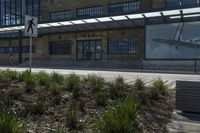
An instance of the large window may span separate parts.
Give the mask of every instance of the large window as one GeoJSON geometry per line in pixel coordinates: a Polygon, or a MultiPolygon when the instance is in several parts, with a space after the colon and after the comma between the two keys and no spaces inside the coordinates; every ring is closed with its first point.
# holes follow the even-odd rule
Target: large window
{"type": "Polygon", "coordinates": [[[50,55],[70,55],[71,53],[71,47],[72,49],[71,41],[60,41],[58,42],[51,42],[50,45],[50,55]]]}
{"type": "Polygon", "coordinates": [[[40,0],[0,0],[0,26],[14,25],[21,24],[24,22],[24,18],[25,14],[36,16],[39,16],[40,9],[39,11],[40,5],[40,0]]]}
{"type": "Polygon", "coordinates": [[[97,6],[95,7],[83,8],[77,9],[77,17],[79,18],[94,17],[101,16],[102,14],[102,6],[97,6]]]}
{"type": "Polygon", "coordinates": [[[102,51],[101,40],[79,40],[81,41],[77,41],[77,59],[80,60],[100,60],[102,55],[101,56],[102,52],[101,54],[102,51]]]}
{"type": "Polygon", "coordinates": [[[64,20],[68,20],[72,18],[72,14],[71,11],[67,10],[63,11],[51,12],[50,15],[50,20],[53,21],[59,21],[62,20],[60,21],[64,20]]]}
{"type": "Polygon", "coordinates": [[[170,7],[183,6],[192,5],[199,4],[200,0],[166,0],[167,2],[167,6],[170,7]]]}
{"type": "Polygon", "coordinates": [[[181,4],[184,6],[185,5],[192,5],[199,4],[199,0],[181,0],[181,4]]]}
{"type": "MultiPolygon", "coordinates": [[[[9,47],[0,47],[0,53],[19,53],[19,46],[11,46],[9,47]]],[[[29,46],[22,46],[22,53],[29,53],[29,46]]],[[[34,44],[32,47],[32,53],[35,53],[36,52],[36,48],[34,44]]]]}
{"type": "Polygon", "coordinates": [[[138,54],[139,52],[139,38],[137,37],[129,37],[125,38],[115,38],[109,39],[108,52],[109,55],[129,55],[138,54]]]}
{"type": "Polygon", "coordinates": [[[39,10],[40,4],[40,0],[24,0],[27,2],[25,3],[26,7],[25,10],[26,8],[26,14],[33,16],[39,16],[40,15],[39,10]]]}
{"type": "Polygon", "coordinates": [[[130,13],[136,11],[140,9],[140,5],[139,1],[133,1],[131,2],[127,2],[123,3],[113,4],[109,5],[109,13],[111,14],[115,14],[130,13]]]}

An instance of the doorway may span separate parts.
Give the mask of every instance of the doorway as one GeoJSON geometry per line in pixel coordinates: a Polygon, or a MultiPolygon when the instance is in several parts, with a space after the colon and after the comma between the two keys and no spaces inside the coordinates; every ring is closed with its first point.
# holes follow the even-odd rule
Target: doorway
{"type": "Polygon", "coordinates": [[[102,41],[100,40],[80,40],[78,41],[77,42],[77,60],[101,60],[102,58],[102,41]]]}

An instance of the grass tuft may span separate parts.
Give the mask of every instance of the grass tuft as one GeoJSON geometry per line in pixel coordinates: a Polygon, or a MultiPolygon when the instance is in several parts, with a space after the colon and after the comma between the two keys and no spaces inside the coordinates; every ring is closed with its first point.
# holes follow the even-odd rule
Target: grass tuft
{"type": "Polygon", "coordinates": [[[51,74],[51,80],[56,83],[61,84],[62,84],[64,80],[64,76],[58,73],[54,72],[51,74]]]}
{"type": "Polygon", "coordinates": [[[157,99],[158,99],[159,95],[165,95],[167,92],[167,88],[164,84],[163,80],[159,79],[158,78],[155,82],[154,80],[153,87],[151,87],[151,94],[152,98],[157,99]]]}
{"type": "Polygon", "coordinates": [[[36,85],[35,75],[29,72],[26,72],[24,76],[25,87],[27,92],[30,92],[36,85]]]}
{"type": "Polygon", "coordinates": [[[37,98],[36,102],[34,102],[31,108],[31,112],[34,114],[42,114],[40,115],[44,114],[45,110],[45,101],[46,101],[44,97],[41,96],[37,98]]]}
{"type": "Polygon", "coordinates": [[[6,109],[1,110],[0,115],[0,132],[3,133],[24,133],[25,131],[24,124],[22,122],[18,121],[18,120],[14,112],[10,109],[4,108],[6,109]]]}
{"type": "Polygon", "coordinates": [[[74,73],[67,75],[66,79],[67,87],[71,92],[73,89],[79,88],[81,79],[80,80],[80,76],[75,74],[76,73],[74,73]]]}
{"type": "Polygon", "coordinates": [[[96,102],[97,106],[105,106],[106,104],[106,97],[105,92],[104,94],[101,90],[99,93],[98,91],[95,95],[96,102]]]}
{"type": "Polygon", "coordinates": [[[125,94],[124,93],[126,89],[127,86],[126,85],[124,82],[124,79],[122,77],[118,76],[115,80],[114,82],[109,84],[109,88],[110,94],[113,99],[116,98],[120,98],[124,97],[125,94]]]}
{"type": "Polygon", "coordinates": [[[138,131],[138,127],[139,109],[139,105],[136,97],[129,97],[125,100],[120,100],[118,101],[113,105],[108,108],[108,110],[103,118],[103,119],[101,122],[97,123],[97,127],[100,132],[103,133],[134,133],[138,131]]]}
{"type": "Polygon", "coordinates": [[[143,80],[141,79],[137,79],[134,84],[134,88],[137,90],[144,90],[145,88],[145,84],[143,80]]]}
{"type": "Polygon", "coordinates": [[[77,127],[78,122],[77,119],[77,110],[76,103],[73,102],[69,105],[71,106],[67,109],[66,120],[66,126],[71,129],[76,129],[77,127]]]}
{"type": "Polygon", "coordinates": [[[88,87],[89,88],[93,90],[94,92],[98,92],[99,91],[104,87],[105,83],[105,82],[104,78],[101,77],[95,74],[92,74],[88,75],[84,77],[84,81],[88,87]]]}
{"type": "Polygon", "coordinates": [[[59,84],[55,82],[53,82],[52,84],[51,82],[50,89],[51,93],[54,95],[58,95],[60,93],[61,89],[59,84]]]}
{"type": "Polygon", "coordinates": [[[49,86],[50,82],[50,78],[49,74],[45,73],[47,72],[41,71],[36,75],[38,82],[38,84],[42,86],[49,86]]]}
{"type": "Polygon", "coordinates": [[[4,71],[0,71],[0,78],[6,80],[18,80],[19,76],[20,73],[16,71],[13,71],[8,69],[4,71]]]}

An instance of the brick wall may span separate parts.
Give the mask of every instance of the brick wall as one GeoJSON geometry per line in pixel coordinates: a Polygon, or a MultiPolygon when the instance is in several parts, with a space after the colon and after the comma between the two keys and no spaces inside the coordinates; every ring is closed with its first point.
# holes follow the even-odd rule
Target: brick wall
{"type": "MultiPolygon", "coordinates": [[[[102,56],[103,60],[120,59],[130,60],[134,60],[144,58],[144,44],[145,40],[144,35],[144,28],[133,28],[129,29],[124,29],[108,30],[91,32],[69,33],[46,34],[33,39],[33,44],[37,45],[36,46],[36,53],[32,55],[34,59],[52,59],[50,58],[57,59],[70,59],[75,60],[76,58],[76,41],[78,40],[95,39],[101,39],[102,41],[102,56]],[[126,56],[108,56],[107,52],[108,38],[115,37],[120,37],[122,36],[126,36],[128,37],[135,36],[140,38],[140,52],[138,55],[126,56]],[[63,56],[55,56],[49,55],[49,43],[52,41],[61,41],[63,40],[71,40],[72,42],[72,54],[68,56],[67,55],[63,56]]],[[[49,21],[49,13],[55,11],[68,10],[72,10],[73,16],[76,16],[76,9],[79,8],[96,6],[101,5],[103,6],[103,15],[108,15],[108,5],[110,4],[124,2],[129,1],[131,0],[41,0],[41,16],[43,21],[49,21]]],[[[141,10],[151,9],[153,7],[152,6],[156,8],[163,6],[163,1],[165,0],[140,0],[140,5],[141,10]]],[[[1,46],[18,45],[18,40],[16,39],[11,39],[9,40],[0,40],[0,44],[1,46]]],[[[12,58],[12,60],[17,60],[18,58],[18,54],[14,54],[11,56],[8,54],[0,54],[0,60],[8,60],[12,58]]],[[[28,45],[29,41],[27,37],[26,39],[23,39],[23,45],[28,45]]],[[[28,54],[23,54],[23,59],[28,58],[28,54]]]]}
{"type": "MultiPolygon", "coordinates": [[[[36,59],[65,59],[76,60],[76,41],[78,40],[82,40],[101,39],[102,41],[102,59],[105,60],[117,59],[118,60],[122,59],[123,60],[133,60],[140,59],[144,57],[144,28],[134,28],[130,29],[121,29],[102,31],[89,32],[71,33],[67,33],[49,34],[43,35],[33,39],[33,44],[36,45],[36,53],[33,54],[33,58],[36,59]],[[123,37],[121,36],[128,37],[139,37],[140,39],[139,43],[140,47],[140,52],[138,55],[124,56],[108,56],[107,52],[108,44],[108,39],[114,37],[123,37]],[[71,55],[61,55],[57,56],[49,54],[49,45],[51,41],[63,41],[66,40],[71,40],[72,42],[72,50],[71,55]]],[[[16,39],[11,39],[9,40],[0,40],[0,45],[3,46],[9,46],[9,44],[12,46],[17,46],[18,44],[18,40],[16,39]]],[[[18,54],[13,54],[12,58],[9,54],[0,54],[1,57],[0,60],[7,60],[11,58],[14,59],[12,60],[17,60],[18,58],[18,54]]],[[[29,42],[28,38],[24,38],[26,39],[23,39],[23,45],[27,45],[30,43],[29,42]]],[[[28,59],[28,54],[23,54],[23,59],[24,61],[27,57],[28,59]]]]}
{"type": "Polygon", "coordinates": [[[164,8],[165,6],[165,0],[153,0],[153,2],[152,7],[155,8],[164,8]]]}
{"type": "MultiPolygon", "coordinates": [[[[51,12],[65,10],[72,10],[72,15],[75,20],[76,16],[76,9],[79,8],[90,7],[97,6],[101,5],[103,8],[103,16],[109,15],[108,14],[108,5],[111,4],[125,2],[135,1],[133,0],[42,0],[42,9],[41,13],[43,21],[48,21],[49,19],[49,13],[51,12]]],[[[142,10],[151,9],[152,7],[152,0],[140,0],[140,9],[142,10]]],[[[156,1],[164,1],[162,0],[153,0],[156,1]]],[[[154,4],[156,3],[155,1],[154,4]]],[[[136,1],[138,0],[134,0],[136,1]]]]}

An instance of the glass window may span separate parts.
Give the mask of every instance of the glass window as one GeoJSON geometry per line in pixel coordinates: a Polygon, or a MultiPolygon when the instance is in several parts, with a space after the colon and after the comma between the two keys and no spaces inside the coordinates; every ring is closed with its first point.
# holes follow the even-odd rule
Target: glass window
{"type": "MultiPolygon", "coordinates": [[[[0,53],[18,53],[19,51],[19,46],[13,46],[9,47],[0,47],[0,53]]],[[[29,46],[22,46],[22,53],[29,53],[29,46]]],[[[32,53],[35,53],[36,51],[36,47],[34,44],[32,47],[32,53]]]]}
{"type": "Polygon", "coordinates": [[[102,14],[102,6],[99,6],[95,7],[83,8],[77,9],[77,17],[79,18],[94,17],[101,16],[102,14]]]}
{"type": "Polygon", "coordinates": [[[199,4],[199,0],[181,0],[181,4],[184,6],[185,5],[192,5],[199,4]]]}
{"type": "Polygon", "coordinates": [[[127,38],[113,38],[109,39],[108,52],[109,55],[125,55],[138,54],[139,52],[139,38],[137,37],[131,37],[127,38]]]}
{"type": "Polygon", "coordinates": [[[138,11],[140,9],[140,5],[139,1],[134,1],[130,2],[127,2],[123,3],[113,4],[109,5],[109,13],[111,14],[115,14],[130,13],[136,11],[138,11]]]}
{"type": "Polygon", "coordinates": [[[71,53],[71,47],[72,49],[71,41],[60,41],[58,42],[51,42],[50,45],[50,55],[70,55],[71,53]]]}
{"type": "Polygon", "coordinates": [[[33,16],[39,16],[39,4],[40,0],[26,0],[26,14],[33,16]]]}
{"type": "Polygon", "coordinates": [[[180,0],[167,0],[167,6],[173,7],[176,6],[180,6],[181,3],[180,0]]]}
{"type": "Polygon", "coordinates": [[[183,6],[192,5],[199,4],[199,0],[166,0],[167,2],[167,6],[170,7],[183,6]]]}
{"type": "Polygon", "coordinates": [[[72,14],[71,11],[67,10],[66,11],[62,11],[52,12],[50,14],[50,21],[55,21],[64,20],[68,20],[72,18],[72,14]]]}
{"type": "Polygon", "coordinates": [[[21,24],[24,22],[24,18],[23,18],[25,15],[26,14],[39,17],[40,8],[39,10],[40,4],[40,0],[0,0],[0,26],[14,25],[21,24]]]}

